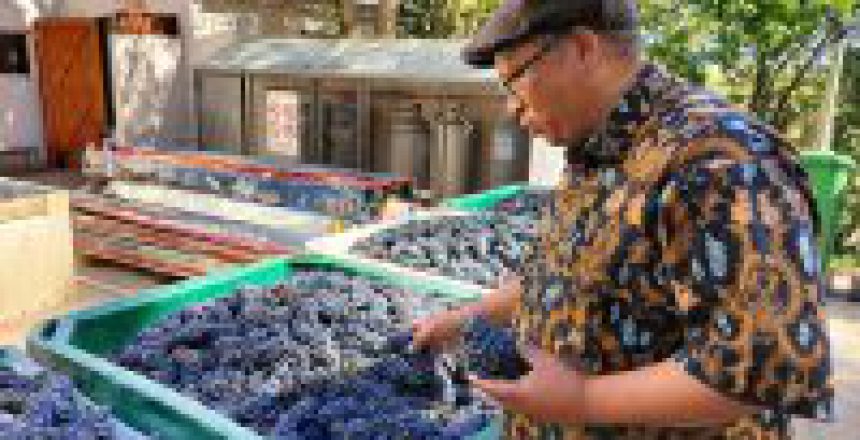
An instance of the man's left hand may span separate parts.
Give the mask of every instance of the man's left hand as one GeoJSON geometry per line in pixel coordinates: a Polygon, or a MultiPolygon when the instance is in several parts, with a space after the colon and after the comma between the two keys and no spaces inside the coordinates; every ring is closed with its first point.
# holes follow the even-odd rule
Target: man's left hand
{"type": "Polygon", "coordinates": [[[575,424],[582,420],[585,406],[585,379],[583,374],[565,365],[555,356],[545,351],[535,349],[528,351],[528,359],[531,365],[531,372],[515,381],[477,379],[474,375],[469,378],[474,386],[496,400],[506,409],[528,416],[537,422],[550,423],[575,424]]]}

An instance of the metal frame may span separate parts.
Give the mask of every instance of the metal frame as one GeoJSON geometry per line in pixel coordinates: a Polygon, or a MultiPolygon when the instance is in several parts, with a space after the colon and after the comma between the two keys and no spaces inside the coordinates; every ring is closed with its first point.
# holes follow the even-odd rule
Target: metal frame
{"type": "Polygon", "coordinates": [[[243,115],[242,119],[243,131],[243,144],[242,148],[243,154],[250,155],[251,153],[251,134],[255,125],[253,109],[255,100],[254,91],[254,76],[245,74],[243,77],[244,82],[243,107],[243,115]],[[250,129],[247,125],[251,124],[250,129]]]}
{"type": "MultiPolygon", "coordinates": [[[[492,99],[492,95],[504,96],[504,89],[499,83],[485,79],[457,79],[421,77],[405,77],[394,74],[379,74],[375,72],[313,71],[294,69],[275,69],[271,70],[194,68],[194,73],[198,131],[198,148],[203,149],[202,136],[202,94],[206,77],[241,77],[242,97],[242,113],[241,122],[242,143],[241,150],[243,154],[250,154],[252,140],[258,133],[255,107],[257,98],[255,94],[255,87],[268,79],[285,78],[308,83],[312,108],[312,126],[309,130],[313,136],[311,141],[312,157],[307,157],[308,161],[321,163],[323,145],[322,132],[326,129],[323,125],[321,98],[327,80],[342,80],[353,84],[357,97],[358,112],[357,169],[372,170],[376,165],[376,144],[371,137],[375,130],[372,113],[374,93],[401,93],[435,101],[439,109],[444,109],[450,104],[460,102],[479,102],[483,99],[492,99]]],[[[477,177],[480,187],[490,179],[481,173],[477,177]]],[[[487,129],[482,118],[476,121],[480,129],[487,129]]],[[[439,154],[450,154],[449,146],[444,146],[439,154]]],[[[482,135],[482,144],[491,140],[482,135]]],[[[344,89],[336,86],[334,90],[344,89]]]]}
{"type": "Polygon", "coordinates": [[[201,72],[194,70],[194,95],[195,102],[198,137],[197,144],[197,151],[203,151],[203,93],[205,86],[205,80],[210,78],[239,79],[240,109],[240,123],[239,132],[240,143],[238,146],[240,153],[245,154],[247,145],[246,142],[247,118],[246,111],[246,74],[242,71],[231,71],[201,72]]]}

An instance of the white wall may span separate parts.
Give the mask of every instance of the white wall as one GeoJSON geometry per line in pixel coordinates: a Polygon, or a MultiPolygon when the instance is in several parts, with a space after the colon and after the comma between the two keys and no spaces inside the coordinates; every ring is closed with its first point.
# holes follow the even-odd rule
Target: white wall
{"type": "MultiPolygon", "coordinates": [[[[43,142],[40,105],[38,91],[38,76],[33,49],[32,38],[28,37],[28,54],[30,62],[30,74],[24,75],[0,74],[0,150],[31,148],[42,148],[43,142]]],[[[13,32],[27,32],[35,19],[43,16],[60,15],[64,6],[60,0],[0,0],[0,31],[13,32]]]]}
{"type": "Polygon", "coordinates": [[[25,29],[29,27],[36,18],[43,16],[60,15],[65,7],[64,0],[4,0],[0,2],[0,28],[7,29],[25,29]]]}
{"type": "MultiPolygon", "coordinates": [[[[146,6],[150,12],[177,14],[180,23],[181,47],[179,58],[171,63],[176,65],[177,69],[174,75],[169,75],[166,84],[161,84],[159,88],[169,88],[168,101],[164,106],[164,114],[160,119],[165,122],[161,131],[162,138],[174,141],[179,144],[195,140],[197,135],[193,89],[193,77],[192,66],[248,34],[252,35],[259,32],[259,24],[254,21],[257,17],[250,14],[215,12],[203,5],[208,0],[146,0],[146,6]],[[252,19],[241,22],[251,25],[236,29],[240,16],[252,19]]],[[[66,0],[66,14],[72,16],[96,17],[114,14],[120,7],[120,2],[116,0],[66,0]]],[[[149,77],[129,79],[133,82],[150,81],[149,77]]],[[[129,108],[129,114],[136,114],[137,110],[129,108]]],[[[125,109],[117,107],[116,111],[118,115],[125,109]]],[[[123,72],[112,72],[115,76],[123,72]]],[[[210,96],[207,100],[218,99],[210,96]]]]}
{"type": "Polygon", "coordinates": [[[42,144],[42,136],[41,113],[36,83],[30,77],[22,75],[6,75],[0,74],[0,150],[6,150],[30,148],[39,148],[42,144]]]}
{"type": "MultiPolygon", "coordinates": [[[[180,143],[196,140],[197,125],[193,95],[193,74],[191,66],[205,59],[215,52],[245,37],[259,35],[261,31],[260,18],[269,10],[262,7],[258,10],[245,6],[236,6],[237,12],[224,12],[224,6],[215,7],[216,0],[145,0],[145,4],[150,12],[177,14],[180,22],[181,46],[176,73],[160,86],[169,90],[160,120],[164,122],[160,134],[162,138],[180,143]]],[[[28,78],[0,76],[0,149],[21,146],[37,146],[42,144],[41,117],[35,66],[28,78]]],[[[114,14],[124,3],[119,0],[0,0],[0,30],[27,30],[35,18],[40,16],[57,15],[76,17],[102,17],[114,14]]],[[[219,96],[207,96],[207,102],[217,101],[219,96]]],[[[124,109],[116,108],[118,116],[124,109]]],[[[112,72],[116,75],[123,72],[112,72]]]]}
{"type": "Polygon", "coordinates": [[[549,186],[555,186],[561,181],[566,161],[565,154],[565,148],[551,145],[543,138],[537,137],[532,139],[529,178],[530,185],[549,186]]]}

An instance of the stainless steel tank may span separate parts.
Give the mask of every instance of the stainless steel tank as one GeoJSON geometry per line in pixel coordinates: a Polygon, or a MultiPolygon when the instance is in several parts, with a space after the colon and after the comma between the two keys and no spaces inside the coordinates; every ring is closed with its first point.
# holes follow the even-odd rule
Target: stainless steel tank
{"type": "Polygon", "coordinates": [[[470,178],[469,172],[470,158],[472,153],[475,125],[465,117],[465,107],[461,104],[449,104],[444,107],[436,122],[436,136],[433,150],[430,156],[430,174],[435,183],[436,197],[450,197],[462,194],[468,191],[470,178]]]}
{"type": "Polygon", "coordinates": [[[321,163],[329,164],[347,168],[358,168],[359,162],[358,154],[359,132],[358,126],[359,110],[356,92],[340,92],[326,91],[320,95],[322,108],[322,131],[321,135],[322,145],[322,152],[321,163]]]}
{"type": "MultiPolygon", "coordinates": [[[[497,186],[509,183],[516,179],[516,170],[517,162],[522,155],[520,151],[522,142],[520,134],[517,129],[516,125],[508,119],[504,118],[500,118],[493,124],[492,143],[492,161],[484,166],[491,166],[490,177],[490,182],[491,186],[497,186]]],[[[528,148],[527,142],[525,147],[528,148]]]]}
{"type": "Polygon", "coordinates": [[[422,115],[422,104],[403,100],[392,107],[391,116],[389,154],[389,171],[412,179],[416,188],[423,189],[430,187],[430,171],[429,164],[430,130],[429,125],[422,115]]]}

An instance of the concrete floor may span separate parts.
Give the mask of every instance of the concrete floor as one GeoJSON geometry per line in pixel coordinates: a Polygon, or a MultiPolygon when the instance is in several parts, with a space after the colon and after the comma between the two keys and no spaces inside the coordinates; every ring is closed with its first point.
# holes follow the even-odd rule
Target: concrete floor
{"type": "Polygon", "coordinates": [[[853,303],[832,301],[826,306],[835,373],[834,378],[836,389],[836,422],[832,424],[822,424],[799,420],[794,423],[796,438],[800,440],[860,440],[860,303],[853,303]]]}

